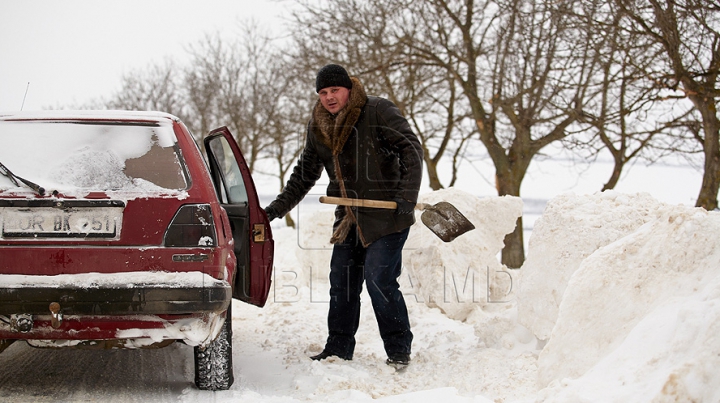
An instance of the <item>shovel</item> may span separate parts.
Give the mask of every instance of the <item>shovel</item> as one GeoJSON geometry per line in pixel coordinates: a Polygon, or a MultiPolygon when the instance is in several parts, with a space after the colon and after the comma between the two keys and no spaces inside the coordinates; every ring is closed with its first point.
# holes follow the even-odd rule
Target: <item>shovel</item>
{"type": "MultiPolygon", "coordinates": [[[[451,204],[447,202],[439,202],[433,205],[422,203],[416,203],[415,210],[422,210],[421,221],[436,235],[444,242],[449,242],[461,235],[475,228],[473,224],[459,211],[451,204]]],[[[391,209],[397,209],[397,203],[393,201],[387,201],[321,196],[319,200],[321,203],[355,207],[365,207],[391,209]]]]}

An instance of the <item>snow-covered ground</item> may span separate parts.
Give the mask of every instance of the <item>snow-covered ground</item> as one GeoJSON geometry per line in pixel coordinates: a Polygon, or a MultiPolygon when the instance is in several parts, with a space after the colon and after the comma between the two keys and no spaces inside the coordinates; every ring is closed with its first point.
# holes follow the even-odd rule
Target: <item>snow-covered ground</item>
{"type": "Polygon", "coordinates": [[[673,202],[661,202],[656,194],[611,191],[603,193],[561,193],[551,198],[533,221],[526,262],[520,270],[508,270],[497,261],[503,238],[526,208],[519,197],[478,196],[476,187],[472,194],[456,188],[421,194],[422,202],[450,201],[475,224],[476,229],[446,244],[419,223],[413,228],[404,255],[405,270],[401,279],[415,336],[411,366],[402,374],[388,367],[369,300],[366,293],[354,360],[312,361],[307,357],[323,349],[326,325],[331,207],[318,206],[310,199],[297,217],[297,231],[275,222],[276,258],[272,297],[263,309],[236,302],[233,309],[235,384],[229,391],[204,392],[193,388],[192,347],[177,344],[161,350],[122,351],[33,350],[17,342],[0,355],[0,401],[98,401],[267,402],[404,402],[427,401],[464,402],[720,402],[720,239],[720,214],[673,202]]]}
{"type": "MultiPolygon", "coordinates": [[[[571,402],[720,401],[720,273],[720,214],[682,205],[663,204],[646,194],[605,193],[592,195],[563,195],[551,200],[542,217],[536,221],[526,264],[519,270],[505,270],[494,256],[501,246],[502,234],[520,213],[520,199],[491,197],[480,199],[453,189],[424,195],[425,202],[451,201],[475,223],[477,229],[445,245],[419,224],[413,230],[405,255],[406,272],[401,281],[407,299],[415,338],[412,365],[400,375],[382,363],[385,357],[369,303],[364,308],[354,361],[313,362],[306,357],[321,350],[324,342],[327,287],[329,212],[316,212],[301,222],[299,233],[288,229],[276,230],[278,253],[273,300],[264,308],[235,309],[235,357],[239,382],[230,391],[214,393],[214,401],[292,402],[297,401],[430,401],[521,402],[544,401],[571,402]]],[[[208,394],[188,388],[182,401],[202,400],[208,394]]]]}

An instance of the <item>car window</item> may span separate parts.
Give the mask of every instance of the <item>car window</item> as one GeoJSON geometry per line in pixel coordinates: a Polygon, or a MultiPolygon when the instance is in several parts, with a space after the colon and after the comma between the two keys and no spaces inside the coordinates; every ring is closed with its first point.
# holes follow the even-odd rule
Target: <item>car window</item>
{"type": "MultiPolygon", "coordinates": [[[[187,188],[188,181],[176,142],[176,138],[171,124],[121,124],[115,123],[36,121],[0,121],[0,161],[15,174],[50,189],[61,191],[76,189],[130,191],[182,190],[187,188]]],[[[0,191],[15,187],[9,179],[0,175],[0,191]]]]}
{"type": "Polygon", "coordinates": [[[224,203],[236,204],[248,202],[248,197],[241,172],[237,162],[234,157],[232,150],[226,139],[220,136],[211,140],[210,145],[212,153],[216,160],[222,177],[223,186],[221,188],[221,198],[224,203]]]}

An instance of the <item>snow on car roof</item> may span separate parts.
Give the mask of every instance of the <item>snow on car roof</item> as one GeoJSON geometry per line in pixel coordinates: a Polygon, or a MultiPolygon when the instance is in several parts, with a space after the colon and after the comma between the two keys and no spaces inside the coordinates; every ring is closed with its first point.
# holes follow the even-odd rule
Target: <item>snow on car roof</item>
{"type": "Polygon", "coordinates": [[[154,121],[159,122],[169,120],[180,120],[175,116],[168,113],[156,111],[138,111],[116,110],[49,110],[45,111],[11,112],[0,112],[0,121],[27,120],[90,120],[113,121],[121,120],[124,121],[154,121]]]}

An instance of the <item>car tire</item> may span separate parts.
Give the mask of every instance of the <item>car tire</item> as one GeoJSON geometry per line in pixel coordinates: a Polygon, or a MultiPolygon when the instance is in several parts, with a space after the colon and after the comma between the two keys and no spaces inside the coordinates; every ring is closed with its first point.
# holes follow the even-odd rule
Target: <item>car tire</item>
{"type": "Polygon", "coordinates": [[[234,381],[232,357],[232,318],[230,306],[228,308],[225,321],[217,338],[204,348],[198,347],[194,347],[195,370],[195,383],[198,389],[215,391],[218,390],[228,390],[234,381]]]}

